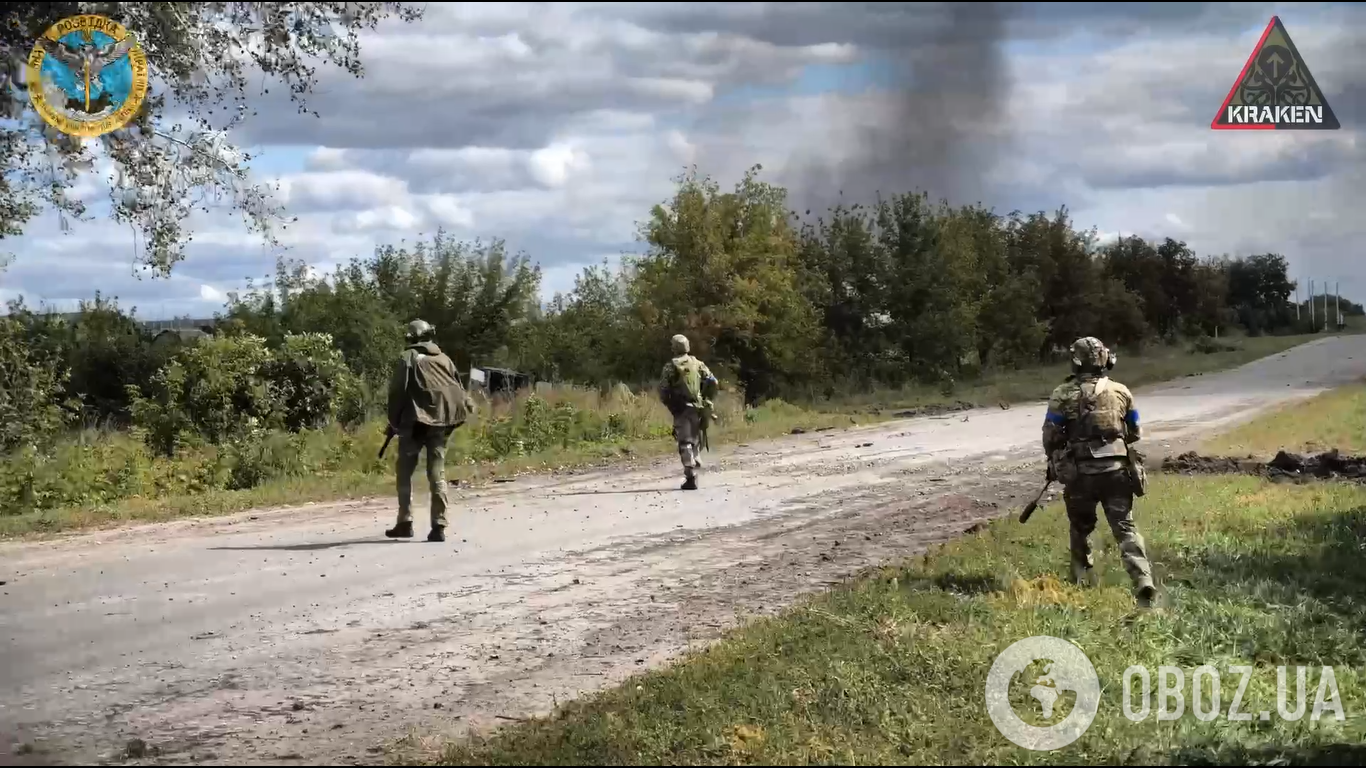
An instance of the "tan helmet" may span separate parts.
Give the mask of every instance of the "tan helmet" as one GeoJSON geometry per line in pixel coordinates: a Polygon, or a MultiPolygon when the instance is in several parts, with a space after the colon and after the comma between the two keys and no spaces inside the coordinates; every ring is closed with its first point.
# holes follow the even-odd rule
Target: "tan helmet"
{"type": "Polygon", "coordinates": [[[1074,369],[1083,370],[1100,370],[1112,367],[1111,361],[1113,354],[1105,347],[1101,341],[1093,337],[1085,337],[1077,340],[1070,346],[1071,362],[1074,369]]]}
{"type": "Polygon", "coordinates": [[[427,340],[434,338],[436,329],[429,323],[421,319],[415,319],[409,323],[405,329],[405,340],[409,343],[413,343],[427,340]]]}
{"type": "Polygon", "coordinates": [[[671,337],[671,345],[674,355],[681,355],[688,354],[690,350],[690,344],[688,338],[680,333],[671,337]]]}

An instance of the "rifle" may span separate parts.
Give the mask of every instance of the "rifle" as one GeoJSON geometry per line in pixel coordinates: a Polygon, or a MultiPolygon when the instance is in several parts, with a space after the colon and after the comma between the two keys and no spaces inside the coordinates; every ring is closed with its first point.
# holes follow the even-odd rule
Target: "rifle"
{"type": "Polygon", "coordinates": [[[1036,510],[1044,495],[1055,480],[1056,476],[1051,461],[1050,461],[1046,475],[1046,482],[1037,495],[1024,509],[1019,518],[1019,523],[1026,523],[1036,510]]]}
{"type": "Polygon", "coordinates": [[[701,447],[709,452],[708,428],[713,418],[712,406],[709,401],[699,410],[701,447]]]}
{"type": "Polygon", "coordinates": [[[388,446],[392,440],[396,433],[392,425],[386,426],[386,436],[378,455],[380,459],[382,459],[388,446]]]}

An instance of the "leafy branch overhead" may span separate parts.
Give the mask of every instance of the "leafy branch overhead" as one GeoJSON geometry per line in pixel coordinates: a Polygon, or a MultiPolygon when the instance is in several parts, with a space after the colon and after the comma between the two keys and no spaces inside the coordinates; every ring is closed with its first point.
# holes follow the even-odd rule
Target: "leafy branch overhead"
{"type": "Polygon", "coordinates": [[[250,229],[276,245],[278,230],[289,223],[270,186],[252,183],[247,170],[253,156],[233,145],[232,131],[253,115],[248,99],[269,93],[271,86],[285,88],[300,114],[318,115],[308,104],[322,66],[337,67],[359,78],[364,75],[358,34],[393,16],[410,23],[422,17],[420,8],[402,3],[309,2],[262,3],[68,2],[64,3],[11,3],[0,7],[0,116],[14,122],[0,128],[0,160],[10,172],[0,178],[0,238],[17,236],[44,209],[55,211],[65,231],[72,223],[91,219],[83,201],[71,192],[85,177],[107,186],[113,221],[132,226],[140,235],[139,262],[157,275],[166,276],[183,257],[192,234],[183,227],[189,214],[225,203],[240,214],[250,229]],[[26,58],[37,37],[58,20],[80,14],[100,14],[121,23],[140,43],[148,59],[152,82],[140,112],[122,129],[82,142],[48,126],[31,108],[26,79],[26,58]]]}

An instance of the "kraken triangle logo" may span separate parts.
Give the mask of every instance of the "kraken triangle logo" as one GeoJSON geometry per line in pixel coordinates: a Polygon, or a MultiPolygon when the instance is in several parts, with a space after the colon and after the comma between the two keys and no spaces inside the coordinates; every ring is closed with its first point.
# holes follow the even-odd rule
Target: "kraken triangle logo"
{"type": "Polygon", "coordinates": [[[1273,16],[1218,113],[1212,122],[1211,128],[1221,130],[1258,129],[1263,130],[1337,130],[1340,125],[1305,63],[1278,17],[1273,16]]]}

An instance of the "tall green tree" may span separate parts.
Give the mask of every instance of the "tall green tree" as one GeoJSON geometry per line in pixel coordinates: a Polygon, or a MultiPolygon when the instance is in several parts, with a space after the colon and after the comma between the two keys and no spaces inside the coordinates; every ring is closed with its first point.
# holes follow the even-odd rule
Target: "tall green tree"
{"type": "Polygon", "coordinates": [[[677,192],[669,203],[655,206],[641,233],[649,251],[630,263],[635,272],[631,298],[643,325],[653,333],[653,347],[660,360],[668,354],[668,337],[673,333],[687,333],[698,351],[732,370],[751,401],[776,393],[782,385],[800,381],[818,371],[819,330],[814,310],[799,289],[797,236],[786,208],[786,191],[758,179],[761,166],[753,166],[731,192],[722,192],[716,182],[693,171],[679,178],[677,192]]]}

